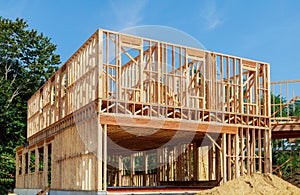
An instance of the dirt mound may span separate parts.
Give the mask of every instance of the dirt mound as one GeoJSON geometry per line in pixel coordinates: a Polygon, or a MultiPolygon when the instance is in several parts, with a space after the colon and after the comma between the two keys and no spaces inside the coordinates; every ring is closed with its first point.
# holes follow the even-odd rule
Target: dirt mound
{"type": "Polygon", "coordinates": [[[300,188],[300,166],[298,170],[298,171],[293,174],[286,179],[289,183],[291,183],[300,188]]]}
{"type": "Polygon", "coordinates": [[[293,185],[274,175],[270,174],[263,174],[257,173],[250,176],[246,176],[240,177],[234,180],[227,182],[220,186],[212,189],[201,192],[199,195],[209,195],[216,194],[220,195],[249,194],[255,195],[258,194],[287,195],[289,194],[300,195],[300,189],[293,185]]]}

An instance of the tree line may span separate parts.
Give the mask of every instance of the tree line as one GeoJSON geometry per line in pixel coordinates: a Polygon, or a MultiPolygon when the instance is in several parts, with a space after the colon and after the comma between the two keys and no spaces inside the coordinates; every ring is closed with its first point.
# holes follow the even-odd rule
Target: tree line
{"type": "Polygon", "coordinates": [[[0,194],[5,194],[7,190],[14,187],[15,175],[15,148],[26,143],[27,101],[39,88],[57,69],[60,62],[60,56],[55,53],[57,46],[51,42],[51,39],[33,29],[30,29],[26,21],[18,18],[14,20],[4,18],[0,16],[0,132],[0,194]]]}

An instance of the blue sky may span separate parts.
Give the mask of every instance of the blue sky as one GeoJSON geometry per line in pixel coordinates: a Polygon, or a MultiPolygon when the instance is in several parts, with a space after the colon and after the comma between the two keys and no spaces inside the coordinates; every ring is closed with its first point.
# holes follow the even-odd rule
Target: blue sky
{"type": "Polygon", "coordinates": [[[0,0],[0,13],[2,17],[14,19],[18,17],[23,18],[27,21],[30,27],[42,32],[47,36],[52,38],[52,42],[58,45],[57,53],[61,55],[62,62],[66,61],[97,28],[102,28],[115,31],[139,25],[161,25],[176,28],[189,34],[198,40],[209,50],[267,62],[271,64],[271,81],[294,79],[300,79],[300,63],[298,59],[300,55],[300,1],[293,0],[281,1],[245,1],[239,0],[225,1],[203,0],[196,1],[146,0],[113,0],[105,1],[87,0],[83,1],[69,0],[50,0],[46,1],[36,0],[0,0]]]}

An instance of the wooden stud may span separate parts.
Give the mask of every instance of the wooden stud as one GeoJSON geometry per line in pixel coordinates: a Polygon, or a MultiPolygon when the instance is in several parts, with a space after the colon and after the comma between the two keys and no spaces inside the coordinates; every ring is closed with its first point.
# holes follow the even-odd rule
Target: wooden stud
{"type": "Polygon", "coordinates": [[[227,137],[227,150],[228,148],[227,154],[228,152],[227,161],[227,174],[228,180],[231,180],[232,178],[232,161],[231,163],[232,157],[232,141],[231,134],[228,134],[227,137]]]}
{"type": "Polygon", "coordinates": [[[99,124],[97,124],[97,131],[98,135],[97,146],[97,180],[98,178],[97,185],[97,189],[98,191],[102,191],[103,189],[103,180],[102,182],[103,175],[103,171],[102,173],[103,167],[103,151],[102,153],[103,144],[102,139],[103,141],[102,126],[99,124]]]}
{"type": "Polygon", "coordinates": [[[239,147],[239,134],[236,134],[234,138],[235,144],[235,152],[234,150],[235,156],[235,178],[239,177],[240,176],[240,172],[244,170],[240,170],[239,161],[240,163],[239,150],[240,150],[239,147]]]}
{"type": "Polygon", "coordinates": [[[251,153],[250,142],[250,130],[248,127],[246,130],[246,161],[247,171],[247,175],[250,175],[251,173],[250,157],[251,153]]]}
{"type": "Polygon", "coordinates": [[[103,134],[103,146],[102,144],[103,150],[103,177],[104,178],[103,185],[103,190],[106,191],[107,189],[107,125],[104,125],[103,130],[104,131],[103,134]]]}
{"type": "Polygon", "coordinates": [[[261,135],[261,129],[256,130],[258,131],[258,139],[257,137],[258,141],[258,159],[259,157],[258,162],[258,171],[262,173],[262,150],[261,135]]]}
{"type": "Polygon", "coordinates": [[[226,134],[222,134],[222,150],[223,148],[222,156],[223,160],[222,158],[223,168],[222,166],[223,174],[223,182],[227,182],[228,179],[226,178],[228,178],[227,171],[227,146],[226,134]]]}
{"type": "MultiPolygon", "coordinates": [[[[216,180],[219,181],[221,180],[221,175],[222,168],[221,161],[222,163],[221,158],[222,157],[221,154],[222,150],[220,150],[217,146],[216,149],[216,163],[215,161],[216,165],[216,180]]],[[[220,138],[218,139],[216,140],[218,141],[216,141],[218,145],[222,145],[220,144],[222,143],[220,138]]]]}

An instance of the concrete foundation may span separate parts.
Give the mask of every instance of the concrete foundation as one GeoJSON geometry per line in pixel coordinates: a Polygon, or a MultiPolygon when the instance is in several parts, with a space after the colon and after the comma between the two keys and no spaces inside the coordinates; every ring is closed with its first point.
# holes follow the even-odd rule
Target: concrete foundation
{"type": "Polygon", "coordinates": [[[41,191],[43,189],[25,189],[15,188],[14,191],[15,194],[22,195],[34,195],[41,191]]]}

